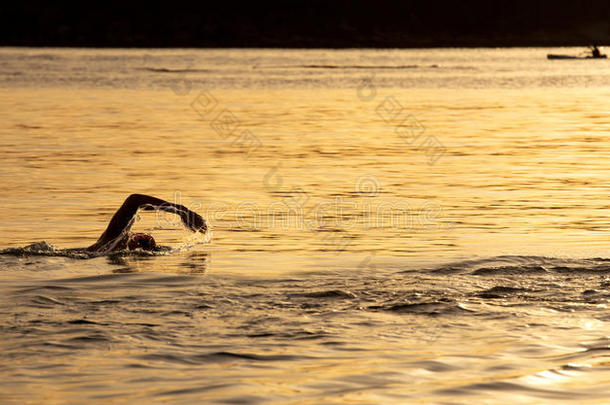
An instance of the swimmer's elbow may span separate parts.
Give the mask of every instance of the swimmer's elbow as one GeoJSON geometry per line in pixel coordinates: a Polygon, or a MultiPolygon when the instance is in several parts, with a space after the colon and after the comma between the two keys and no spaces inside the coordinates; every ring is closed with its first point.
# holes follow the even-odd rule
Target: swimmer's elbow
{"type": "Polygon", "coordinates": [[[125,201],[128,202],[137,202],[143,200],[146,196],[142,194],[139,194],[135,193],[128,196],[125,201]]]}
{"type": "Polygon", "coordinates": [[[132,209],[139,209],[152,210],[163,204],[168,204],[165,201],[148,195],[135,193],[128,196],[125,201],[123,205],[132,209]]]}
{"type": "Polygon", "coordinates": [[[141,205],[145,204],[150,197],[146,195],[142,194],[134,194],[136,193],[129,195],[124,202],[124,205],[128,206],[137,207],[141,206],[141,205]]]}

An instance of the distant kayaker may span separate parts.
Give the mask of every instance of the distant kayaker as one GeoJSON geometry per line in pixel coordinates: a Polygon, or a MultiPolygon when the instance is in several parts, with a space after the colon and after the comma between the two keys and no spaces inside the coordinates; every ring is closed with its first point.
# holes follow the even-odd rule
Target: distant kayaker
{"type": "Polygon", "coordinates": [[[599,49],[596,45],[593,45],[591,48],[592,57],[595,58],[599,58],[601,57],[601,53],[599,49]]]}

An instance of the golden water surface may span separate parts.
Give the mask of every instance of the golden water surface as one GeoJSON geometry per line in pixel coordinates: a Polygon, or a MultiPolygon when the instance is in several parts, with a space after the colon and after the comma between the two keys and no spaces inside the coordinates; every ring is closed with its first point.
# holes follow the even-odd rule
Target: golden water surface
{"type": "MultiPolygon", "coordinates": [[[[608,270],[605,265],[610,224],[609,147],[610,64],[605,61],[546,61],[544,49],[381,51],[166,50],[4,50],[0,111],[0,249],[44,241],[58,248],[84,247],[94,242],[125,197],[140,192],[184,204],[205,216],[212,228],[211,241],[167,256],[78,259],[41,256],[6,257],[2,263],[4,363],[2,397],[7,403],[64,403],[124,401],[144,402],[321,403],[505,402],[542,403],[561,401],[600,403],[608,396],[608,270]]],[[[189,235],[171,215],[142,213],[134,228],[152,233],[160,244],[180,247],[189,235]]]]}

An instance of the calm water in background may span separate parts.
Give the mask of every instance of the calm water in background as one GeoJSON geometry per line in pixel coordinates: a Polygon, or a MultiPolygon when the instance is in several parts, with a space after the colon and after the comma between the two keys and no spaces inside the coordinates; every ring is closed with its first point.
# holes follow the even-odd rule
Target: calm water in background
{"type": "Polygon", "coordinates": [[[601,403],[610,394],[609,319],[610,256],[607,252],[610,219],[608,187],[610,60],[546,61],[546,53],[579,53],[580,49],[362,50],[70,50],[13,48],[0,50],[0,248],[15,248],[44,240],[58,248],[83,247],[95,241],[122,200],[132,192],[148,193],[189,206],[205,216],[213,228],[210,242],[189,247],[189,236],[171,216],[142,213],[134,229],[151,232],[160,244],[184,248],[167,256],[120,255],[86,260],[43,252],[0,255],[2,356],[0,400],[9,403],[149,402],[296,403],[541,402],[601,403]]]}

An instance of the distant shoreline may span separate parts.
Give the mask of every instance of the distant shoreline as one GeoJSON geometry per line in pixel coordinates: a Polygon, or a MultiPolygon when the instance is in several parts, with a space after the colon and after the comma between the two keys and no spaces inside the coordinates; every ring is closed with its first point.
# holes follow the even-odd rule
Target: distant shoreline
{"type": "MultiPolygon", "coordinates": [[[[274,46],[198,46],[176,45],[158,46],[160,45],[147,46],[127,45],[129,46],[113,45],[81,45],[49,44],[45,45],[29,44],[4,44],[0,43],[0,48],[38,48],[42,49],[47,48],[84,49],[150,49],[253,49],[304,50],[327,49],[331,50],[370,49],[388,50],[395,49],[399,50],[416,49],[474,49],[479,48],[484,49],[507,48],[549,48],[578,47],[585,48],[589,47],[591,43],[534,44],[523,44],[471,45],[439,45],[405,46],[295,46],[290,45],[274,46]]],[[[610,39],[605,43],[596,43],[597,46],[604,47],[610,47],[610,39]]]]}
{"type": "Polygon", "coordinates": [[[230,2],[187,4],[147,3],[145,7],[129,2],[109,0],[102,3],[82,3],[68,7],[37,1],[0,5],[0,46],[162,48],[262,48],[335,49],[366,48],[370,49],[517,47],[554,47],[610,44],[610,2],[598,0],[584,3],[563,0],[516,0],[509,2],[491,2],[487,0],[467,0],[458,2],[410,1],[368,2],[353,0],[298,0],[273,4],[254,2],[237,5],[230,2]]]}

